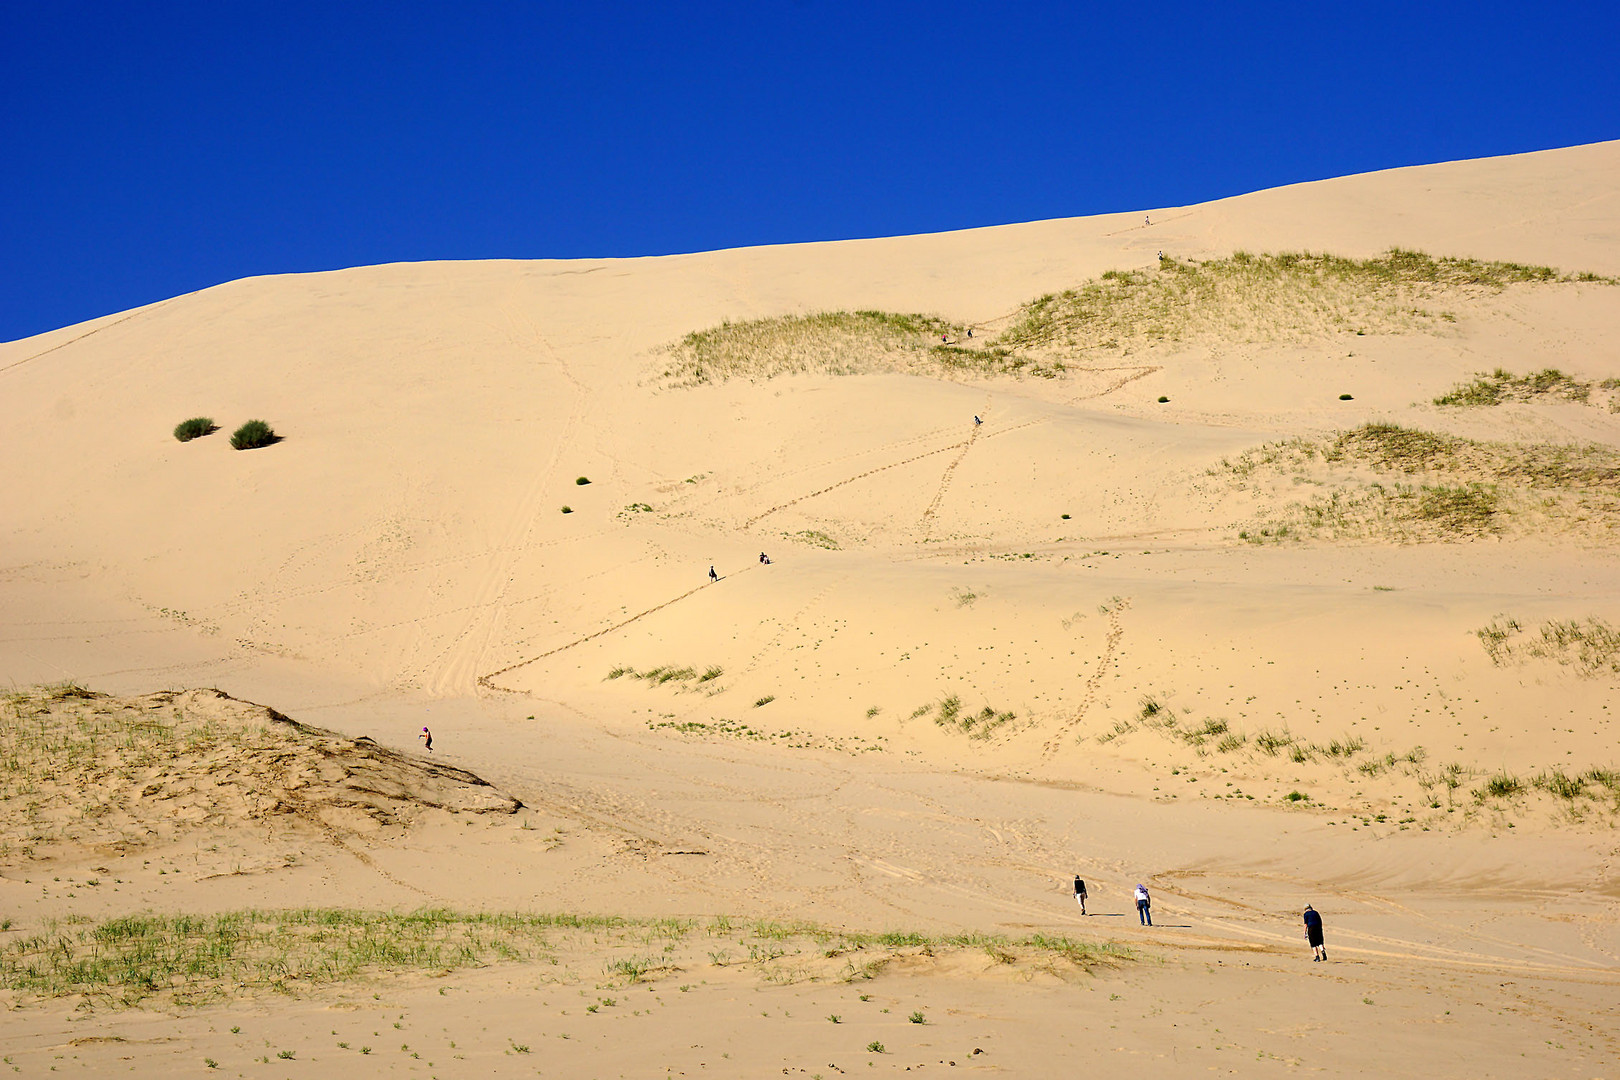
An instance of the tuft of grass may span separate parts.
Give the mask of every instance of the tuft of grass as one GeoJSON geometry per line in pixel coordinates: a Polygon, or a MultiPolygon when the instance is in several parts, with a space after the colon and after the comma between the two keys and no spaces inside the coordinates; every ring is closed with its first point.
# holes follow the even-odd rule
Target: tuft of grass
{"type": "Polygon", "coordinates": [[[1016,714],[1010,711],[999,711],[988,705],[976,712],[965,711],[959,697],[951,694],[936,704],[922,706],[911,715],[914,719],[932,712],[935,725],[963,733],[974,739],[987,739],[996,729],[1016,719],[1016,714]]]}
{"type": "Polygon", "coordinates": [[[840,546],[837,541],[825,533],[814,530],[802,530],[787,537],[788,539],[811,546],[831,550],[839,550],[840,546]]]}
{"type": "Polygon", "coordinates": [[[281,441],[281,437],[276,434],[266,422],[257,419],[247,421],[232,434],[230,444],[237,451],[265,447],[281,441]]]}
{"type": "Polygon", "coordinates": [[[209,435],[218,430],[217,426],[211,418],[203,417],[196,417],[183,421],[177,425],[173,432],[174,438],[181,442],[186,442],[209,435]]]}
{"type": "Polygon", "coordinates": [[[1520,794],[1524,789],[1523,783],[1515,776],[1504,770],[1489,778],[1483,786],[1476,791],[1476,796],[1482,799],[1486,797],[1507,798],[1520,794]]]}
{"type": "Polygon", "coordinates": [[[559,511],[563,514],[570,514],[574,512],[570,505],[562,505],[559,511]]]}
{"type": "Polygon", "coordinates": [[[578,476],[574,482],[579,486],[583,486],[591,484],[591,480],[587,477],[583,476],[578,476]]]}
{"type": "Polygon", "coordinates": [[[756,708],[762,707],[776,700],[775,695],[765,695],[755,701],[754,706],[756,708]]]}
{"type": "Polygon", "coordinates": [[[867,1051],[876,1054],[882,1054],[886,1052],[886,1048],[882,1042],[874,1040],[868,1043],[866,1047],[867,1051]]]}

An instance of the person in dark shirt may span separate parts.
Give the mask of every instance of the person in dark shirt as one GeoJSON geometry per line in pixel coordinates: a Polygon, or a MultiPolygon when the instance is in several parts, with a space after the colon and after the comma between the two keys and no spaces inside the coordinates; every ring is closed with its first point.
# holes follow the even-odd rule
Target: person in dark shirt
{"type": "Polygon", "coordinates": [[[1087,915],[1086,907],[1087,893],[1086,883],[1077,875],[1074,879],[1074,895],[1081,909],[1083,915],[1087,915]]]}
{"type": "Polygon", "coordinates": [[[1326,960],[1323,932],[1323,923],[1320,915],[1311,905],[1307,904],[1304,910],[1303,919],[1307,939],[1313,950],[1313,962],[1326,960]]]}

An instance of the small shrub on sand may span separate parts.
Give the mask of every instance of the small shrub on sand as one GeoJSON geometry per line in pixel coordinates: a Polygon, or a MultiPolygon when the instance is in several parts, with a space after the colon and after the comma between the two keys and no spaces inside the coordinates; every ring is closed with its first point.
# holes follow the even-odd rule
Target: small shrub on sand
{"type": "Polygon", "coordinates": [[[181,442],[186,442],[209,435],[218,430],[217,426],[211,418],[203,417],[195,417],[184,421],[177,425],[173,432],[175,439],[181,442]]]}
{"type": "Polygon", "coordinates": [[[1520,793],[1524,790],[1524,785],[1517,777],[1504,771],[1490,777],[1482,787],[1476,791],[1476,795],[1481,799],[1488,797],[1503,798],[1511,797],[1520,793]]]}
{"type": "Polygon", "coordinates": [[[575,481],[575,485],[582,486],[589,485],[591,482],[589,478],[584,476],[578,476],[575,481]]]}
{"type": "Polygon", "coordinates": [[[280,441],[280,437],[263,420],[250,420],[238,428],[231,437],[231,446],[237,450],[246,450],[268,446],[280,441]]]}

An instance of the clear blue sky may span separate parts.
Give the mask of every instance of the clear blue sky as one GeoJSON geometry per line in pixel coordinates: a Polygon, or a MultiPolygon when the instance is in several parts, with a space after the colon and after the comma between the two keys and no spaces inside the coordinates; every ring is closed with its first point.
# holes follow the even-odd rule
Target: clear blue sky
{"type": "Polygon", "coordinates": [[[0,8],[0,334],[6,341],[244,276],[406,260],[615,256],[930,231],[1186,203],[1295,182],[1403,165],[1527,151],[1620,137],[1620,4],[1543,2],[968,4],[756,0],[747,4],[302,2],[7,1],[0,8]]]}

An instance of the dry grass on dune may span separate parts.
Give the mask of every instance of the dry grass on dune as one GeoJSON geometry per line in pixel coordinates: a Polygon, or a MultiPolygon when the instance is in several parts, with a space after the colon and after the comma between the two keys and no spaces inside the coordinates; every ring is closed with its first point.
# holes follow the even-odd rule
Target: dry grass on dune
{"type": "MultiPolygon", "coordinates": [[[[1094,739],[1100,744],[1147,739],[1192,751],[1169,775],[1232,778],[1225,791],[1212,787],[1202,797],[1255,801],[1267,787],[1277,792],[1273,800],[1316,810],[1331,811],[1404,830],[1459,829],[1503,818],[1544,816],[1568,825],[1586,823],[1609,829],[1620,816],[1620,771],[1608,764],[1573,769],[1551,768],[1524,777],[1502,769],[1493,774],[1461,762],[1431,761],[1425,747],[1376,748],[1355,734],[1311,742],[1282,727],[1246,730],[1227,718],[1171,708],[1158,694],[1143,696],[1137,711],[1094,739]]],[[[1543,626],[1543,641],[1514,641],[1519,624],[1504,618],[1479,631],[1481,641],[1498,665],[1533,656],[1620,672],[1620,637],[1599,619],[1579,620],[1543,626]]]]}
{"type": "Polygon", "coordinates": [[[1548,267],[1444,257],[1397,249],[1368,260],[1313,253],[1248,254],[1202,261],[1161,258],[1156,269],[1111,271],[1072,289],[1039,297],[992,323],[1003,328],[968,339],[967,326],[938,316],[874,311],[830,312],[733,322],[691,333],[664,350],[663,383],[674,388],[733,378],[763,378],[811,372],[833,375],[896,372],[952,377],[998,375],[1062,376],[1085,354],[1124,355],[1160,344],[1312,340],[1342,334],[1438,332],[1457,318],[1436,304],[1463,305],[1512,285],[1614,281],[1589,274],[1567,275],[1548,267]]]}
{"type": "Polygon", "coordinates": [[[1456,386],[1434,400],[1433,404],[1444,407],[1491,407],[1511,402],[1527,402],[1548,399],[1589,405],[1620,413],[1620,377],[1600,380],[1584,380],[1553,368],[1518,376],[1498,367],[1491,373],[1479,373],[1473,380],[1456,386]]]}
{"type": "Polygon", "coordinates": [[[520,805],[468,772],[385,749],[368,738],[352,739],[295,722],[273,710],[234,699],[214,689],[119,698],[68,685],[13,691],[0,704],[0,860],[26,860],[46,846],[61,844],[139,846],[160,843],[201,827],[259,822],[302,823],[325,830],[366,831],[408,823],[424,808],[510,813],[520,805]]]}
{"type": "Polygon", "coordinates": [[[1596,444],[1529,444],[1481,441],[1383,423],[1371,423],[1330,437],[1292,439],[1260,447],[1212,471],[1240,483],[1252,480],[1275,491],[1284,477],[1293,484],[1258,521],[1239,532],[1241,540],[1272,542],[1288,538],[1337,540],[1448,541],[1550,530],[1593,541],[1610,539],[1620,527],[1620,451],[1596,444]],[[1306,500],[1289,497],[1301,485],[1327,489],[1306,500]]]}

